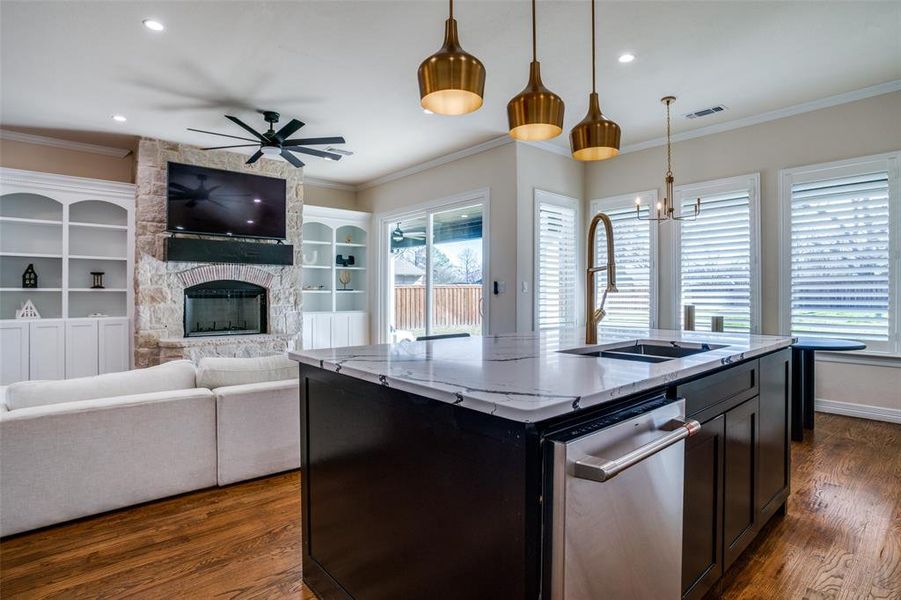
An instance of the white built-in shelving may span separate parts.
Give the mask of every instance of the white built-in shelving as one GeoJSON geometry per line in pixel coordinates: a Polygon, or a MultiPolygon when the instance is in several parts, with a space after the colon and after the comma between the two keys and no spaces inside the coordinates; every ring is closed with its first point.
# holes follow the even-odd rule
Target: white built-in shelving
{"type": "Polygon", "coordinates": [[[303,342],[305,348],[334,347],[363,344],[368,340],[369,228],[371,214],[363,212],[310,206],[304,206],[304,216],[302,250],[303,274],[303,342]],[[344,258],[354,256],[354,265],[345,267],[336,263],[339,255],[344,258]],[[345,285],[341,283],[342,272],[347,272],[350,281],[345,285]]]}
{"type": "MultiPolygon", "coordinates": [[[[65,329],[69,320],[83,320],[94,315],[104,315],[101,319],[95,318],[98,330],[123,335],[126,344],[130,343],[133,306],[134,218],[134,186],[129,184],[0,168],[0,322],[9,324],[3,331],[13,330],[15,312],[27,300],[31,300],[41,315],[40,322],[49,327],[57,319],[65,329]],[[38,276],[38,288],[23,288],[22,275],[30,263],[38,276]],[[93,272],[103,272],[104,289],[93,289],[93,272]]],[[[98,365],[122,364],[122,359],[114,357],[99,357],[98,365]]],[[[130,352],[123,354],[128,369],[130,352]]],[[[26,366],[35,361],[24,360],[18,362],[26,366]]]]}

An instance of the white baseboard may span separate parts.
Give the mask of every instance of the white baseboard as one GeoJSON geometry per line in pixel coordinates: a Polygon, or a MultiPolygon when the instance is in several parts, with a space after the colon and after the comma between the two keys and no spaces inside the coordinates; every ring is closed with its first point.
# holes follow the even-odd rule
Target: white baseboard
{"type": "Polygon", "coordinates": [[[897,409],[860,404],[843,402],[817,398],[815,402],[815,410],[819,412],[829,413],[854,417],[888,422],[901,424],[901,408],[897,409]]]}

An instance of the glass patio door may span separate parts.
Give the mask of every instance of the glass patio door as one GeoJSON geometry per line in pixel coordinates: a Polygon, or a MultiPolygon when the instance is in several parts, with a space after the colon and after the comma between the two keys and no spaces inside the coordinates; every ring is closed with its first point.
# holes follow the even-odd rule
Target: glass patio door
{"type": "Polygon", "coordinates": [[[480,203],[468,203],[410,214],[384,223],[383,230],[389,251],[387,263],[386,342],[413,340],[420,336],[459,333],[481,335],[483,331],[484,300],[483,296],[485,273],[483,257],[485,242],[483,227],[484,205],[480,203]]]}

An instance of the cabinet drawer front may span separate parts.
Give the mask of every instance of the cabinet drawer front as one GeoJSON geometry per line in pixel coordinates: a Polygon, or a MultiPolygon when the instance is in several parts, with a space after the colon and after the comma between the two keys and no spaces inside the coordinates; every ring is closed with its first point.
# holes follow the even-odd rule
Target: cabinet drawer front
{"type": "MultiPolygon", "coordinates": [[[[758,360],[752,360],[677,387],[677,396],[686,398],[686,415],[691,418],[724,401],[733,400],[737,403],[756,395],[758,387],[758,360]]],[[[702,415],[700,421],[725,411],[727,407],[720,407],[718,411],[709,415],[702,415]]]]}

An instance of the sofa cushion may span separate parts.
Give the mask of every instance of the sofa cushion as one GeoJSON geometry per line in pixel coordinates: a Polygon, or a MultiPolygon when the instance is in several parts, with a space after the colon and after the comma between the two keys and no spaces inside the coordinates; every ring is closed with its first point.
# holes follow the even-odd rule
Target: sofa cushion
{"type": "Polygon", "coordinates": [[[284,354],[264,357],[252,358],[202,358],[198,364],[197,379],[197,386],[212,389],[228,386],[292,379],[297,379],[299,375],[298,363],[289,359],[284,354]]]}
{"type": "Polygon", "coordinates": [[[28,381],[11,384],[6,391],[6,406],[11,411],[23,408],[52,404],[138,394],[195,388],[195,368],[190,360],[179,360],[148,368],[65,380],[43,381],[28,381]]]}

